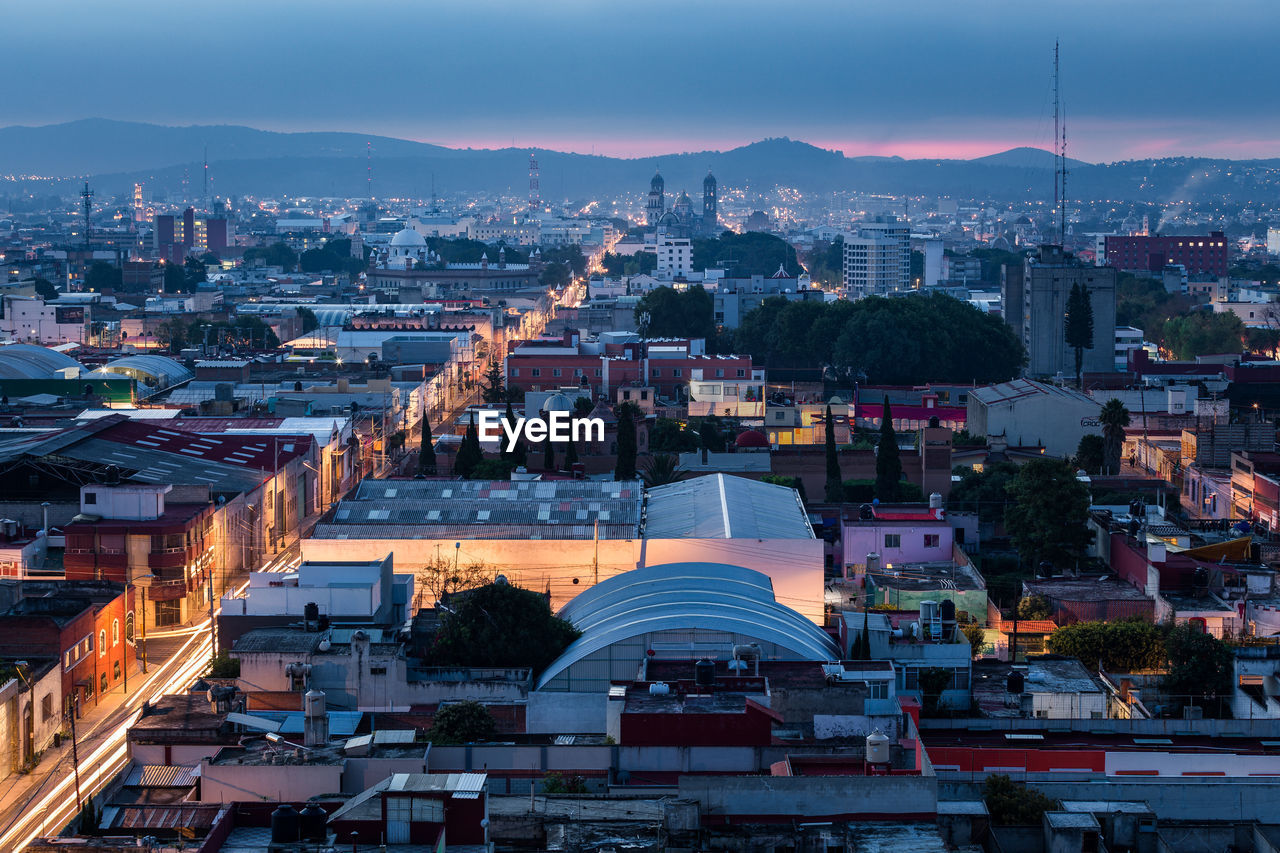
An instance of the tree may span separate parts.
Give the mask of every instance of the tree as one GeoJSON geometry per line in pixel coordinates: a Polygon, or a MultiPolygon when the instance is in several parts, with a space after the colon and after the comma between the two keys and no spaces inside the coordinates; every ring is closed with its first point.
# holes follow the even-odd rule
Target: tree
{"type": "Polygon", "coordinates": [[[954,677],[954,671],[948,668],[930,668],[919,671],[918,682],[921,693],[922,715],[929,717],[937,716],[941,708],[941,699],[944,692],[951,687],[954,677]]]}
{"type": "Polygon", "coordinates": [[[668,453],[657,453],[647,458],[642,474],[642,478],[648,486],[655,486],[678,482],[686,477],[688,473],[678,468],[678,457],[668,453]]]}
{"type": "Polygon", "coordinates": [[[542,792],[549,795],[584,794],[590,793],[587,783],[583,776],[574,774],[563,774],[556,772],[551,772],[544,775],[542,792]]]}
{"type": "Polygon", "coordinates": [[[85,289],[94,292],[101,292],[122,289],[122,272],[120,268],[105,261],[95,260],[85,273],[84,284],[85,289]]]}
{"type": "Polygon", "coordinates": [[[720,428],[720,421],[716,416],[712,415],[703,419],[699,428],[699,437],[701,446],[712,452],[723,452],[726,448],[725,438],[720,428]]]}
{"type": "Polygon", "coordinates": [[[1265,327],[1256,327],[1247,329],[1247,344],[1250,351],[1264,355],[1275,360],[1280,349],[1280,329],[1265,327]]]}
{"type": "Polygon", "coordinates": [[[163,322],[156,328],[155,335],[156,341],[165,346],[172,352],[178,352],[187,345],[187,326],[183,321],[176,319],[171,319],[163,322]]]}
{"type": "Polygon", "coordinates": [[[549,472],[557,470],[555,450],[554,445],[549,436],[543,443],[543,470],[549,472]]]}
{"type": "Polygon", "coordinates": [[[1233,692],[1234,657],[1230,648],[1220,640],[1190,625],[1183,625],[1171,629],[1164,640],[1169,662],[1168,672],[1161,685],[1164,691],[1176,697],[1180,703],[1185,699],[1193,703],[1210,703],[1207,710],[1215,715],[1222,715],[1221,700],[1230,698],[1233,692]]]}
{"type": "Polygon", "coordinates": [[[570,623],[554,615],[545,595],[516,587],[504,582],[497,582],[451,597],[442,613],[440,626],[428,657],[434,665],[508,668],[527,667],[539,672],[551,664],[581,633],[570,623]]]}
{"type": "Polygon", "coordinates": [[[506,401],[505,378],[501,361],[495,358],[491,360],[482,377],[482,398],[485,403],[495,405],[506,401]]]}
{"type": "Polygon", "coordinates": [[[1080,388],[1084,349],[1093,349],[1094,321],[1092,305],[1088,288],[1076,282],[1072,284],[1068,299],[1064,326],[1066,344],[1074,350],[1076,385],[1080,388]]]}
{"type": "Polygon", "coordinates": [[[210,663],[209,676],[213,678],[239,678],[241,668],[239,658],[232,658],[224,648],[210,663]]]}
{"type": "Polygon", "coordinates": [[[473,700],[465,700],[457,703],[440,707],[435,714],[431,728],[427,731],[427,739],[433,744],[463,744],[487,741],[493,738],[497,731],[496,721],[485,706],[473,700]]]}
{"type": "Polygon", "coordinates": [[[193,257],[189,257],[184,261],[183,268],[184,282],[186,291],[190,292],[196,290],[199,285],[207,281],[207,270],[203,262],[193,257]]]}
{"type": "Polygon", "coordinates": [[[1124,438],[1124,430],[1131,422],[1130,413],[1119,399],[1113,398],[1102,406],[1099,415],[1099,420],[1103,427],[1103,474],[1119,474],[1124,438]]]}
{"type": "Polygon", "coordinates": [[[183,266],[175,263],[170,262],[163,265],[163,289],[165,293],[178,293],[187,292],[189,288],[183,266]]]}
{"type": "Polygon", "coordinates": [[[576,446],[576,442],[572,440],[572,432],[570,438],[566,446],[564,461],[565,468],[568,472],[573,470],[573,465],[579,462],[579,457],[576,446]]]}
{"type": "Polygon", "coordinates": [[[993,824],[1005,826],[1035,826],[1038,832],[1045,812],[1056,810],[1058,803],[1035,789],[1012,781],[1010,776],[1003,774],[992,774],[986,779],[983,797],[993,824]]]}
{"type": "Polygon", "coordinates": [[[479,442],[477,426],[474,420],[467,427],[454,460],[453,473],[469,480],[473,470],[484,459],[483,452],[479,442]]]}
{"type": "Polygon", "coordinates": [[[509,480],[515,463],[506,459],[484,458],[473,467],[467,479],[478,480],[509,480]]]}
{"type": "Polygon", "coordinates": [[[796,490],[802,502],[807,505],[807,498],[803,481],[800,477],[774,474],[765,474],[759,479],[764,482],[791,488],[796,490]]]}
{"type": "Polygon", "coordinates": [[[437,469],[437,464],[431,427],[428,419],[424,417],[423,421],[421,442],[417,467],[417,473],[424,476],[436,475],[437,469]]]}
{"type": "Polygon", "coordinates": [[[1219,313],[1197,310],[1184,315],[1172,317],[1164,323],[1162,331],[1162,346],[1177,359],[1188,360],[1207,354],[1238,353],[1242,351],[1245,328],[1237,315],[1228,311],[1219,313]]]}
{"type": "Polygon", "coordinates": [[[34,282],[34,289],[39,297],[47,302],[56,300],[59,296],[59,292],[53,283],[43,278],[37,278],[34,282]]]}
{"type": "Polygon", "coordinates": [[[961,629],[971,648],[971,657],[976,658],[982,653],[986,645],[985,630],[977,622],[970,622],[964,624],[961,629]]]}
{"type": "Polygon", "coordinates": [[[884,503],[890,503],[898,500],[899,486],[902,476],[902,465],[887,394],[884,399],[880,429],[880,438],[876,455],[876,496],[884,503]]]}
{"type": "Polygon", "coordinates": [[[651,429],[649,438],[651,451],[672,453],[691,452],[698,450],[702,446],[698,434],[690,430],[677,420],[668,418],[658,418],[651,429]]]}
{"type": "Polygon", "coordinates": [[[842,503],[844,496],[844,485],[840,470],[838,454],[835,438],[834,420],[831,408],[828,404],[824,415],[826,470],[825,497],[826,503],[842,503]]]}
{"type": "Polygon", "coordinates": [[[627,481],[637,479],[637,453],[636,418],[638,410],[634,403],[624,402],[615,410],[618,419],[617,438],[617,457],[614,480],[627,481]]]}
{"type": "Polygon", "coordinates": [[[1078,480],[1072,467],[1066,461],[1049,458],[1037,458],[1024,464],[1008,486],[1010,504],[1005,511],[1005,525],[1014,546],[1024,561],[1034,566],[1043,561],[1064,565],[1078,559],[1091,539],[1087,525],[1089,498],[1087,487],[1078,480]]]}
{"type": "Polygon", "coordinates": [[[1086,621],[1056,628],[1046,640],[1046,647],[1051,653],[1076,658],[1089,670],[1126,673],[1164,669],[1169,655],[1165,646],[1165,627],[1137,618],[1110,622],[1086,621]]]}
{"type": "Polygon", "coordinates": [[[297,313],[301,321],[301,330],[304,335],[318,328],[318,319],[315,314],[311,309],[301,306],[297,308],[297,313]]]}
{"type": "Polygon", "coordinates": [[[637,322],[644,323],[642,331],[647,338],[666,337],[712,339],[716,332],[713,314],[714,308],[712,296],[699,285],[690,287],[682,292],[666,286],[654,288],[636,303],[635,316],[637,322]]]}
{"type": "Polygon", "coordinates": [[[1074,465],[1089,475],[1095,475],[1101,473],[1105,462],[1105,441],[1102,435],[1091,433],[1081,437],[1074,459],[1074,465]]]}
{"type": "Polygon", "coordinates": [[[1052,614],[1052,607],[1050,601],[1043,595],[1037,594],[1023,597],[1017,604],[1017,618],[1024,620],[1042,620],[1050,618],[1052,614]]]}
{"type": "Polygon", "coordinates": [[[286,272],[292,271],[297,263],[298,256],[288,245],[282,242],[278,242],[265,247],[252,247],[245,250],[243,254],[243,261],[249,265],[258,260],[265,265],[280,267],[286,272]]]}
{"type": "Polygon", "coordinates": [[[435,557],[428,561],[415,573],[417,586],[423,596],[423,606],[436,604],[447,597],[462,591],[481,587],[494,582],[496,571],[482,560],[461,561],[460,547],[455,547],[453,554],[444,555],[438,547],[435,557]]]}
{"type": "Polygon", "coordinates": [[[953,512],[976,512],[982,520],[1003,525],[1006,508],[1009,502],[1008,487],[1020,469],[1016,464],[1008,462],[998,462],[986,465],[980,473],[970,468],[957,469],[961,477],[961,481],[953,486],[947,501],[948,509],[953,512]]]}

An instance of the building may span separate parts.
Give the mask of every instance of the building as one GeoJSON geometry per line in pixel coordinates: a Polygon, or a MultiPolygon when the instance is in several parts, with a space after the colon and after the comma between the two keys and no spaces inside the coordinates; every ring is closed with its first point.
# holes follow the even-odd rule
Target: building
{"type": "Polygon", "coordinates": [[[1076,390],[1026,379],[1017,379],[1010,382],[974,389],[969,392],[967,407],[967,430],[975,436],[1004,436],[1009,444],[1023,447],[1039,445],[1049,455],[1065,458],[1074,454],[1082,437],[1087,434],[1100,434],[1101,428],[1098,419],[1102,403],[1076,390]]]}
{"type": "Polygon", "coordinates": [[[844,235],[843,281],[850,298],[860,298],[873,295],[886,295],[905,292],[911,289],[911,256],[909,224],[892,217],[877,217],[876,221],[859,224],[853,232],[844,235]]]}
{"type": "Polygon", "coordinates": [[[386,249],[374,254],[367,278],[367,287],[398,294],[402,289],[413,289],[423,297],[487,296],[496,299],[522,294],[537,296],[545,290],[538,283],[539,268],[531,263],[507,263],[505,248],[501,248],[492,263],[486,252],[477,263],[444,262],[429,248],[425,237],[414,228],[404,228],[392,237],[386,249]]]}
{"type": "Polygon", "coordinates": [[[790,276],[782,265],[772,276],[755,275],[748,278],[721,278],[712,294],[715,325],[730,329],[739,327],[743,317],[761,305],[766,299],[781,298],[791,301],[808,300],[825,301],[826,295],[824,291],[811,287],[808,275],[790,276]]]}
{"type": "Polygon", "coordinates": [[[413,572],[444,558],[481,564],[524,588],[550,591],[552,607],[560,607],[594,584],[645,566],[692,561],[733,565],[766,573],[780,599],[819,625],[823,617],[824,543],[816,537],[795,489],[716,473],[646,490],[640,482],[364,480],[350,498],[339,503],[332,518],[317,524],[313,536],[301,542],[304,559],[318,561],[377,561],[394,552],[398,569],[413,572]]]}
{"type": "Polygon", "coordinates": [[[0,615],[0,655],[16,660],[54,658],[61,662],[60,709],[55,704],[59,699],[47,699],[48,693],[41,695],[40,721],[47,722],[49,713],[60,719],[64,713],[79,713],[88,705],[97,705],[104,694],[123,686],[135,664],[134,618],[136,589],[126,590],[125,585],[106,582],[23,582],[19,598],[0,615]]]}
{"type": "Polygon", "coordinates": [[[0,339],[5,339],[43,345],[56,345],[70,343],[86,344],[90,337],[90,309],[84,304],[60,304],[39,298],[6,295],[0,298],[0,339]]]}
{"type": "Polygon", "coordinates": [[[1116,272],[1114,268],[1087,265],[1065,254],[1059,246],[1043,245],[1037,257],[1027,259],[1023,279],[1024,283],[1022,337],[1028,356],[1027,375],[1035,377],[1075,376],[1075,352],[1066,342],[1065,323],[1069,296],[1074,285],[1088,289],[1094,324],[1092,346],[1083,350],[1082,371],[1090,373],[1107,373],[1115,370],[1115,328],[1116,272]]]}
{"type": "Polygon", "coordinates": [[[923,704],[926,698],[941,708],[964,709],[970,706],[972,661],[971,648],[963,633],[957,629],[954,609],[949,619],[936,600],[923,602],[921,611],[869,612],[841,612],[838,624],[840,647],[846,659],[855,655],[854,646],[864,629],[869,639],[870,659],[874,661],[890,661],[894,667],[897,694],[923,704]],[[924,697],[920,675],[934,669],[949,671],[952,677],[940,686],[937,696],[924,697]]]}
{"type": "Polygon", "coordinates": [[[814,623],[777,599],[772,583],[764,573],[729,564],[690,562],[648,566],[610,578],[574,598],[559,613],[583,633],[538,677],[537,690],[608,695],[612,681],[633,680],[646,660],[688,660],[690,656],[717,661],[735,660],[738,647],[755,648],[753,653],[763,660],[831,661],[840,654],[831,639],[814,623]]]}
{"type": "Polygon", "coordinates": [[[62,666],[59,658],[24,656],[20,663],[18,658],[0,661],[0,782],[32,764],[40,753],[46,749],[64,722],[62,695],[62,666]]]}
{"type": "Polygon", "coordinates": [[[666,205],[665,181],[657,171],[652,179],[645,209],[646,223],[657,230],[659,234],[677,238],[716,236],[720,231],[718,212],[718,182],[709,170],[703,182],[703,201],[701,214],[694,214],[692,207],[692,202],[687,193],[681,192],[668,210],[666,205]]]}
{"type": "Polygon", "coordinates": [[[1229,259],[1228,244],[1223,232],[1215,231],[1206,235],[1156,236],[1132,236],[1108,235],[1105,239],[1107,264],[1120,270],[1158,272],[1168,265],[1180,265],[1191,275],[1227,276],[1229,271],[1229,259]]]}
{"type": "Polygon", "coordinates": [[[295,571],[283,574],[276,572],[251,572],[247,587],[222,596],[218,627],[220,640],[228,645],[252,628],[293,624],[308,619],[318,621],[322,616],[326,622],[396,628],[405,622],[413,599],[414,577],[410,574],[394,574],[390,556],[379,561],[340,563],[302,562],[295,571]]]}
{"type": "Polygon", "coordinates": [[[684,278],[692,274],[692,240],[687,237],[677,237],[662,233],[657,239],[655,246],[657,261],[655,275],[659,280],[670,281],[676,278],[684,278]]]}

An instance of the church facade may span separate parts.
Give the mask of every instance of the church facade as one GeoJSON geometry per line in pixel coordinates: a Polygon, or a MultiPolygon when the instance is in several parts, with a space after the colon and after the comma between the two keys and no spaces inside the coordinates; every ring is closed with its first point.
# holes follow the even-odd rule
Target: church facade
{"type": "Polygon", "coordinates": [[[660,233],[673,237],[706,237],[719,235],[721,229],[718,217],[718,185],[714,176],[709,171],[703,182],[703,201],[701,213],[694,213],[691,199],[683,190],[668,209],[666,204],[665,181],[659,172],[651,179],[651,187],[646,204],[646,223],[660,233]]]}

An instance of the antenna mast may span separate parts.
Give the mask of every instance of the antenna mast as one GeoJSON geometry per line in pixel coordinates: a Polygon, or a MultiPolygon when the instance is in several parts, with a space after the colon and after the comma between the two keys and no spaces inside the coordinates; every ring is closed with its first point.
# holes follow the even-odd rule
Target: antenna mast
{"type": "Polygon", "coordinates": [[[80,194],[82,198],[84,221],[84,232],[85,246],[86,250],[91,249],[90,230],[91,200],[95,194],[86,181],[80,194]]]}
{"type": "Polygon", "coordinates": [[[528,201],[530,214],[536,214],[541,207],[540,190],[540,172],[535,152],[531,151],[529,158],[529,197],[528,201]]]}
{"type": "Polygon", "coordinates": [[[372,173],[371,150],[371,141],[367,141],[367,191],[368,197],[372,200],[373,198],[372,185],[372,173]]]}
{"type": "Polygon", "coordinates": [[[1061,108],[1060,95],[1060,50],[1059,41],[1055,38],[1053,70],[1054,114],[1054,147],[1055,165],[1054,188],[1054,204],[1058,209],[1060,246],[1065,249],[1066,164],[1065,110],[1061,108]]]}
{"type": "Polygon", "coordinates": [[[208,190],[209,174],[209,167],[207,155],[207,145],[204,146],[203,169],[202,209],[207,213],[209,209],[209,194],[208,190]]]}

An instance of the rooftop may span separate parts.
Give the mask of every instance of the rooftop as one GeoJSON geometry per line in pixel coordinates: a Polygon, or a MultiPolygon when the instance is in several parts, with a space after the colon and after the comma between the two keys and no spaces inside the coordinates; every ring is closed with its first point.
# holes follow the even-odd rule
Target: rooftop
{"type": "Polygon", "coordinates": [[[952,561],[939,561],[920,563],[895,563],[868,574],[877,587],[904,590],[981,590],[986,588],[985,580],[971,564],[952,561]]]}
{"type": "Polygon", "coordinates": [[[675,538],[706,539],[811,539],[816,538],[795,489],[724,474],[712,474],[648,489],[648,518],[644,533],[647,539],[675,538]]]}

